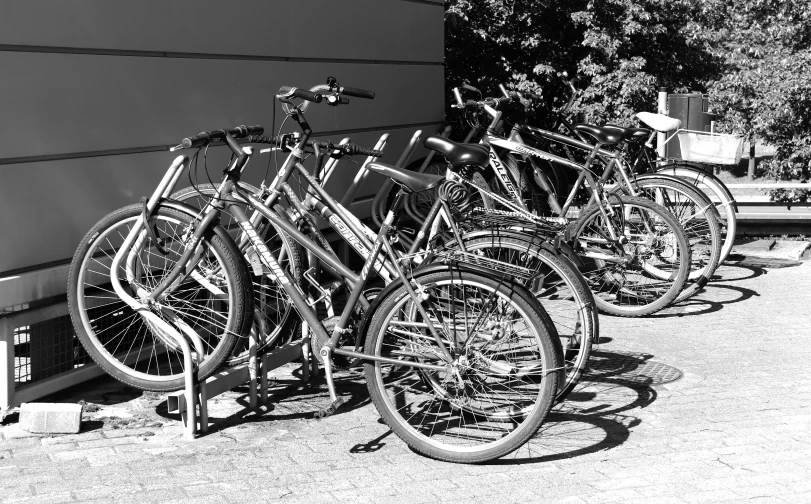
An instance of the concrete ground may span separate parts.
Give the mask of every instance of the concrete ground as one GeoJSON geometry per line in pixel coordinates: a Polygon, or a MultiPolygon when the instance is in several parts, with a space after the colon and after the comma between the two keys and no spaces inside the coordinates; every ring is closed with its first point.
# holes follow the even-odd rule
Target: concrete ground
{"type": "Polygon", "coordinates": [[[736,255],[717,271],[718,279],[695,298],[644,319],[601,318],[602,341],[590,364],[592,370],[568,401],[554,408],[538,435],[514,455],[488,465],[465,466],[436,462],[413,453],[382,423],[368,400],[363,382],[350,374],[342,375],[340,389],[350,402],[327,420],[313,420],[313,413],[327,403],[323,380],[308,388],[301,386],[293,367],[279,371],[272,403],[256,412],[247,408],[247,390],[239,389],[211,400],[212,433],[193,441],[184,441],[178,419],[167,414],[161,396],[140,393],[104,378],[57,398],[62,401],[87,401],[83,433],[75,435],[44,437],[27,434],[13,422],[0,428],[0,502],[243,502],[247,499],[290,503],[353,502],[417,503],[422,502],[721,503],[811,502],[811,346],[809,342],[811,322],[811,263],[755,256],[736,255]]]}

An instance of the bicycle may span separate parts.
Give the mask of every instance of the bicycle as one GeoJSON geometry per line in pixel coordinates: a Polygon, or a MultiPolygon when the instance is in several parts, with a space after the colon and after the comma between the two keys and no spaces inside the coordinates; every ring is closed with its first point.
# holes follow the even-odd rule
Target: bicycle
{"type": "MultiPolygon", "coordinates": [[[[660,204],[676,216],[686,234],[691,247],[691,270],[685,286],[673,302],[679,302],[694,295],[708,283],[719,264],[722,246],[721,228],[712,204],[705,195],[680,178],[657,173],[638,176],[627,168],[624,159],[629,144],[633,144],[648,136],[649,130],[617,127],[612,125],[601,127],[583,124],[572,125],[560,114],[559,123],[568,129],[569,136],[529,125],[524,121],[516,120],[508,138],[512,140],[524,143],[523,133],[535,145],[547,152],[554,152],[573,161],[575,152],[582,151],[585,155],[594,149],[594,144],[586,141],[585,137],[609,130],[620,136],[619,147],[615,152],[600,148],[595,158],[603,167],[600,179],[604,184],[614,180],[613,192],[620,192],[633,196],[641,196],[660,204]]],[[[548,167],[558,163],[540,163],[532,156],[523,153],[522,161],[532,173],[536,184],[547,197],[545,203],[551,214],[560,214],[565,211],[558,203],[549,175],[553,175],[548,167]]],[[[505,157],[505,163],[511,167],[509,173],[520,172],[519,161],[509,152],[505,157]]],[[[573,201],[573,197],[582,186],[582,178],[578,178],[567,202],[573,201]]]]}
{"type": "MultiPolygon", "coordinates": [[[[638,131],[632,144],[637,145],[636,156],[629,152],[629,161],[630,173],[639,173],[643,176],[658,175],[668,175],[690,184],[711,204],[715,218],[719,221],[723,242],[718,262],[722,264],[728,256],[734,243],[737,226],[737,204],[731,192],[722,181],[702,164],[674,158],[660,158],[654,149],[653,140],[656,133],[665,133],[679,129],[682,123],[678,120],[661,114],[641,112],[635,116],[644,124],[653,130],[649,136],[638,131]],[[648,137],[644,144],[640,141],[648,137]]],[[[568,112],[571,108],[578,92],[572,81],[564,77],[564,81],[571,90],[570,99],[555,115],[555,123],[549,130],[554,131],[562,130],[568,135],[586,141],[579,133],[575,131],[568,112]]],[[[524,93],[535,100],[540,100],[540,96],[524,93]]]]}
{"type": "MultiPolygon", "coordinates": [[[[546,244],[534,237],[500,231],[496,234],[483,230],[459,236],[465,249],[475,249],[475,254],[492,258],[521,255],[532,267],[532,275],[523,267],[514,278],[531,286],[555,325],[563,348],[567,349],[565,356],[565,380],[556,398],[560,402],[573,390],[585,368],[592,344],[599,340],[599,326],[592,296],[585,281],[560,248],[546,244]]],[[[368,226],[356,219],[339,202],[332,202],[343,210],[343,216],[323,213],[324,207],[314,190],[310,188],[306,195],[299,196],[291,193],[290,186],[285,186],[284,191],[296,215],[287,215],[315,242],[328,249],[329,244],[308,216],[314,213],[322,215],[327,223],[363,258],[367,258],[371,247],[362,243],[363,238],[374,239],[375,234],[368,226]],[[345,223],[343,217],[352,220],[345,223]]],[[[312,178],[322,187],[336,170],[336,161],[344,157],[343,147],[326,142],[308,141],[308,149],[312,148],[316,160],[312,178]],[[319,168],[328,156],[330,160],[323,168],[319,168]]],[[[325,304],[328,325],[335,322],[332,297],[341,286],[335,283],[321,285],[316,273],[323,268],[316,256],[306,254],[307,271],[301,275],[319,302],[325,304]]],[[[424,244],[434,243],[437,231],[431,224],[455,219],[444,210],[450,208],[446,205],[436,207],[431,219],[425,219],[425,228],[414,235],[424,237],[414,240],[400,232],[397,240],[410,247],[409,254],[416,254],[424,244]]],[[[217,187],[208,183],[177,191],[170,197],[186,202],[192,202],[196,208],[203,208],[216,193],[217,187]]],[[[436,154],[441,141],[437,136],[425,141],[429,152],[436,154]]],[[[355,176],[355,180],[363,180],[373,157],[369,156],[355,176]]],[[[264,201],[269,192],[240,183],[247,192],[258,194],[264,201]]],[[[400,157],[398,164],[404,164],[419,135],[415,135],[410,144],[400,157]]],[[[285,145],[283,141],[274,148],[294,155],[294,145],[285,145]]],[[[446,236],[441,240],[443,246],[456,247],[457,239],[446,236]]],[[[389,268],[379,271],[385,282],[392,281],[389,268]]],[[[251,264],[256,258],[247,250],[243,251],[251,264]]],[[[289,143],[295,138],[292,133],[283,138],[289,143]]],[[[312,92],[323,90],[324,86],[311,87],[312,92]]],[[[254,220],[255,213],[251,220],[256,225],[266,225],[254,220]]],[[[306,256],[300,250],[292,256],[306,256]]],[[[318,349],[322,343],[315,339],[315,345],[318,349]]],[[[300,264],[296,267],[302,271],[306,268],[300,264]]],[[[297,114],[289,116],[296,121],[297,114]]],[[[296,154],[303,161],[304,155],[296,154]]],[[[350,191],[360,189],[353,186],[350,191]]],[[[307,108],[304,102],[302,112],[307,108]]],[[[297,266],[292,260],[290,266],[297,266]]],[[[243,248],[251,245],[246,242],[243,248]]]]}
{"type": "MultiPolygon", "coordinates": [[[[580,270],[586,276],[600,311],[618,316],[640,316],[655,312],[665,307],[677,297],[689,273],[690,249],[681,227],[671,213],[654,202],[640,198],[610,195],[603,188],[600,179],[590,172],[591,165],[609,136],[592,148],[584,165],[496,135],[495,130],[499,125],[505,108],[514,108],[518,105],[512,97],[463,102],[456,88],[457,107],[475,114],[487,113],[493,118],[481,142],[488,148],[492,172],[487,190],[472,180],[464,180],[475,186],[481,195],[483,207],[496,208],[500,205],[520,219],[548,227],[553,221],[559,227],[550,234],[565,232],[565,238],[578,245],[578,253],[586,263],[580,270]],[[591,199],[580,217],[571,221],[561,218],[545,218],[528,211],[528,204],[512,181],[514,176],[508,172],[495,147],[514,153],[525,154],[556,163],[579,172],[579,183],[586,182],[592,191],[591,199]],[[502,190],[494,193],[494,187],[502,190]]],[[[561,215],[565,215],[577,191],[572,191],[562,209],[561,215]]]]}
{"type": "Polygon", "coordinates": [[[653,138],[655,133],[666,133],[680,128],[680,121],[663,115],[644,112],[639,112],[636,117],[642,122],[647,125],[654,131],[644,144],[640,145],[636,156],[632,162],[633,169],[641,173],[652,173],[672,175],[688,182],[703,193],[706,192],[713,205],[717,217],[722,225],[724,237],[719,263],[723,263],[727,258],[734,244],[737,227],[737,203],[731,192],[722,181],[703,164],[672,158],[660,158],[653,147],[653,138]]]}
{"type": "MultiPolygon", "coordinates": [[[[115,294],[124,301],[152,335],[164,344],[170,338],[199,340],[214,335],[206,325],[193,322],[196,312],[185,319],[177,315],[186,307],[202,306],[227,322],[211,354],[201,361],[200,372],[216,352],[224,361],[238,337],[245,337],[250,328],[252,310],[247,267],[229,233],[215,223],[223,208],[228,208],[255,249],[268,278],[281,284],[302,318],[325,344],[321,350],[331,402],[321,415],[332,414],[340,404],[332,377],[332,354],[362,359],[372,402],[393,431],[418,452],[444,460],[469,463],[498,458],[518,448],[537,431],[554,399],[561,367],[561,347],[546,313],[530,292],[503,274],[498,279],[489,272],[446,256],[441,262],[417,268],[394,253],[389,238],[396,228],[394,211],[390,211],[360,272],[356,274],[272,209],[283,193],[272,183],[269,206],[239,186],[239,177],[253,154],[251,147],[241,147],[235,139],[262,133],[257,127],[205,132],[182,142],[185,148],[198,147],[223,139],[234,155],[215,199],[197,222],[173,209],[182,203],[160,201],[170,194],[188,160],[184,156],[176,159],[133,223],[127,220],[128,234],[112,258],[109,277],[115,294]],[[352,286],[348,301],[330,336],[292,277],[273,257],[240,205],[246,202],[337,272],[352,286]],[[398,278],[378,294],[371,305],[364,299],[363,289],[381,254],[395,269],[398,278]],[[341,348],[340,341],[347,332],[356,303],[368,308],[357,336],[366,335],[363,352],[341,348]],[[153,269],[152,257],[163,253],[179,255],[177,262],[166,258],[153,269]],[[191,283],[202,300],[186,295],[191,283]]],[[[102,234],[97,225],[86,237],[75,257],[70,277],[69,303],[77,332],[93,358],[105,369],[125,364],[102,346],[82,309],[97,286],[84,282],[100,272],[84,268],[102,234]]],[[[394,167],[380,166],[402,186],[395,200],[395,210],[409,191],[428,188],[441,180],[431,177],[416,177],[394,167]]],[[[326,94],[328,100],[341,100],[341,88],[321,95],[294,88],[281,88],[278,99],[299,98],[319,103],[326,94]]],[[[281,184],[295,170],[306,179],[310,176],[300,163],[289,159],[276,175],[281,184]]],[[[317,184],[312,187],[332,212],[343,213],[317,184]]],[[[304,150],[311,132],[307,127],[296,147],[304,150]]],[[[125,380],[144,373],[134,364],[125,380]]],[[[112,216],[101,221],[111,228],[112,216]]]]}

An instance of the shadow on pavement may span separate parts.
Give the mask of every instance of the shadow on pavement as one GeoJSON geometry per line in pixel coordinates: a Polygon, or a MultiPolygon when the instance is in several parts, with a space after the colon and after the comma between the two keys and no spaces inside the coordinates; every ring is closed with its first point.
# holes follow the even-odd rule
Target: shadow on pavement
{"type": "MultiPolygon", "coordinates": [[[[322,372],[319,376],[310,378],[310,384],[300,381],[300,371],[298,367],[291,376],[274,380],[269,383],[268,400],[266,404],[261,404],[256,408],[250,408],[248,385],[237,386],[232,391],[237,397],[224,397],[223,401],[233,403],[227,410],[227,415],[218,414],[215,397],[209,400],[209,433],[212,434],[236,425],[253,423],[303,419],[312,419],[317,411],[328,406],[330,402],[328,389],[322,372]],[[242,407],[235,411],[234,404],[242,407]]],[[[338,409],[335,416],[347,413],[364,406],[370,402],[362,372],[349,371],[337,371],[334,375],[338,395],[346,401],[338,409]]],[[[168,413],[166,403],[162,402],[155,411],[164,418],[178,420],[180,415],[168,413]]]]}
{"type": "MultiPolygon", "coordinates": [[[[652,355],[626,352],[595,352],[590,363],[590,369],[583,378],[578,388],[563,402],[553,407],[538,433],[522,447],[505,457],[490,463],[496,465],[540,463],[569,458],[611,449],[626,442],[631,434],[631,429],[642,422],[633,413],[653,403],[659,397],[654,385],[665,383],[668,375],[653,370],[668,366],[651,360],[652,355]]],[[[671,367],[680,377],[681,372],[671,367]]]]}

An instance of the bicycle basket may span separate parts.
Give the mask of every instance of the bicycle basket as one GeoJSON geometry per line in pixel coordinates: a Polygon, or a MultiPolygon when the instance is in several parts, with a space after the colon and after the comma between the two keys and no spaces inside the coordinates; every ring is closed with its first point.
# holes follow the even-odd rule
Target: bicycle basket
{"type": "Polygon", "coordinates": [[[741,159],[743,146],[743,138],[739,136],[688,130],[679,130],[678,135],[682,158],[682,160],[703,163],[737,165],[741,159]]]}

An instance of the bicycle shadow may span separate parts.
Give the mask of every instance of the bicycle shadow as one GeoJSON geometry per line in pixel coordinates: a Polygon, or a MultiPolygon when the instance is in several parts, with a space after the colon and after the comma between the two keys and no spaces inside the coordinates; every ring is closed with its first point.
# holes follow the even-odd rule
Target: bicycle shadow
{"type": "Polygon", "coordinates": [[[745,301],[761,295],[757,292],[747,288],[717,283],[710,283],[696,295],[688,299],[668,307],[647,317],[657,319],[701,315],[712,313],[722,310],[727,305],[745,301]]]}
{"type": "MultiPolygon", "coordinates": [[[[212,397],[209,401],[209,433],[216,433],[234,426],[262,422],[269,422],[291,420],[312,419],[319,410],[327,407],[330,403],[329,391],[322,371],[318,376],[310,375],[310,382],[303,382],[300,366],[269,381],[267,401],[251,408],[249,388],[246,383],[227,392],[222,402],[231,403],[218,408],[212,397]]],[[[354,371],[336,371],[333,376],[339,396],[345,401],[334,415],[347,413],[367,405],[370,401],[362,374],[354,371]]],[[[168,419],[177,420],[180,415],[168,413],[166,402],[158,406],[157,413],[168,419]]]]}
{"type": "Polygon", "coordinates": [[[729,304],[745,301],[753,297],[758,297],[759,293],[749,288],[734,286],[727,283],[757,278],[768,273],[766,263],[752,261],[747,263],[744,256],[731,255],[732,260],[726,262],[717,269],[710,282],[703,287],[697,294],[679,303],[673,304],[658,312],[647,317],[652,318],[668,318],[701,315],[713,313],[719,311],[729,304]]]}
{"type": "MultiPolygon", "coordinates": [[[[653,388],[657,383],[656,376],[645,376],[644,369],[658,363],[654,363],[650,354],[614,352],[594,352],[594,368],[584,376],[578,388],[563,402],[553,407],[541,428],[525,445],[503,458],[487,463],[494,465],[514,465],[554,461],[611,449],[624,443],[630,437],[632,428],[641,424],[642,420],[634,414],[654,402],[658,397],[658,392],[653,388]]],[[[389,430],[380,436],[352,447],[349,453],[360,454],[376,452],[387,444],[381,441],[391,435],[393,431],[389,430]]],[[[432,431],[442,427],[438,424],[432,424],[432,431]]]]}
{"type": "Polygon", "coordinates": [[[508,456],[489,463],[495,465],[516,465],[556,461],[612,449],[625,443],[630,437],[633,428],[641,424],[642,420],[636,413],[656,401],[659,395],[654,386],[662,383],[654,376],[645,376],[644,370],[654,364],[651,354],[607,352],[595,352],[593,356],[596,370],[587,372],[577,389],[563,402],[553,407],[541,428],[526,444],[508,456]]]}

